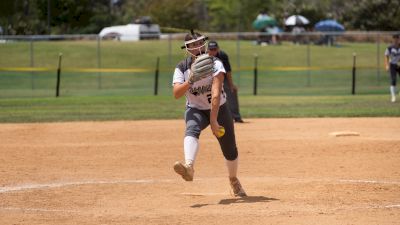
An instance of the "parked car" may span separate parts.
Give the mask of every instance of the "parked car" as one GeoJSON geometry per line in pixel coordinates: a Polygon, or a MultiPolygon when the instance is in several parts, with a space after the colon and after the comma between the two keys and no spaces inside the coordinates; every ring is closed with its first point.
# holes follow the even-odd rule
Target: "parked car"
{"type": "Polygon", "coordinates": [[[128,24],[126,25],[115,26],[107,27],[103,28],[99,34],[99,36],[103,39],[112,39],[122,41],[135,41],[147,39],[159,39],[161,34],[159,25],[157,24],[128,24]]]}

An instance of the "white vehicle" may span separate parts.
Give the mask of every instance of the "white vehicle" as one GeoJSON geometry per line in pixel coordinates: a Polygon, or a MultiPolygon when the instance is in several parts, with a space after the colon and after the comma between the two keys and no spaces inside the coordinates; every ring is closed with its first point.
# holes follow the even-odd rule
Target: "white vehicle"
{"type": "Polygon", "coordinates": [[[126,25],[114,26],[103,28],[99,34],[99,36],[103,39],[113,39],[121,41],[136,41],[146,39],[159,39],[161,34],[159,25],[157,24],[128,24],[126,25]]]}

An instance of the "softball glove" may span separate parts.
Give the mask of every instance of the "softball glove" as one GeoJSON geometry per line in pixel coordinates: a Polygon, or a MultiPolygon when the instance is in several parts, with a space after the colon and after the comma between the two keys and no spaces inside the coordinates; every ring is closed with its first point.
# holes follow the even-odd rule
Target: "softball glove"
{"type": "Polygon", "coordinates": [[[193,83],[203,79],[213,74],[214,61],[213,57],[208,55],[209,54],[203,54],[196,58],[191,67],[191,72],[189,76],[189,84],[193,84],[193,83]]]}

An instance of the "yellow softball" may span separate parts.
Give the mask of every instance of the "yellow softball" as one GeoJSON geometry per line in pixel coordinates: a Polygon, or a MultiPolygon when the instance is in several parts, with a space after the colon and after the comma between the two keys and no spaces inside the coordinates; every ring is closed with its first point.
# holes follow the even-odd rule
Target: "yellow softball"
{"type": "Polygon", "coordinates": [[[224,127],[221,126],[219,129],[219,130],[216,136],[218,137],[216,138],[220,138],[225,134],[225,130],[224,127]]]}

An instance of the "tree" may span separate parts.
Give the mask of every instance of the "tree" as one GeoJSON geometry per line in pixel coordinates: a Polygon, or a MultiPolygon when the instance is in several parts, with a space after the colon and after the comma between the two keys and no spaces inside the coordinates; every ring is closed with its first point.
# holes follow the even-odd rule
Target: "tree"
{"type": "Polygon", "coordinates": [[[104,27],[113,25],[130,23],[143,16],[152,16],[153,22],[160,25],[165,32],[167,27],[176,28],[180,31],[186,31],[190,28],[217,32],[256,31],[251,27],[252,23],[261,10],[265,10],[267,14],[275,18],[282,28],[284,18],[293,14],[300,14],[308,18],[311,22],[310,26],[322,19],[333,18],[344,24],[347,30],[355,29],[360,30],[398,30],[400,26],[400,5],[397,0],[266,0],[136,0],[4,0],[0,0],[0,25],[6,34],[48,34],[47,23],[49,10],[51,18],[50,22],[52,34],[91,33],[97,33],[104,27]],[[47,7],[50,2],[50,10],[47,7]]]}
{"type": "Polygon", "coordinates": [[[5,34],[15,35],[20,34],[31,34],[40,33],[44,30],[44,25],[38,18],[38,14],[37,5],[35,1],[23,0],[14,0],[16,1],[8,0],[2,0],[0,3],[0,24],[3,28],[5,30],[5,34]]]}
{"type": "Polygon", "coordinates": [[[111,11],[112,4],[111,6],[109,0],[80,0],[78,4],[76,0],[50,0],[50,10],[48,9],[48,0],[37,0],[39,11],[39,19],[42,21],[47,21],[48,14],[49,10],[51,14],[50,26],[52,27],[52,33],[55,34],[87,33],[98,33],[102,27],[109,25],[115,18],[111,11]]]}
{"type": "Polygon", "coordinates": [[[352,6],[349,11],[343,16],[343,20],[347,21],[351,24],[353,28],[363,30],[383,30],[387,31],[394,30],[398,30],[400,26],[400,5],[398,1],[394,0],[378,0],[374,1],[364,0],[360,0],[356,1],[349,1],[348,4],[352,6]]]}
{"type": "Polygon", "coordinates": [[[279,1],[273,0],[255,0],[251,1],[241,0],[209,0],[205,2],[207,2],[209,15],[210,19],[210,30],[219,32],[222,31],[254,31],[251,25],[262,9],[269,15],[276,18],[276,16],[282,14],[278,9],[279,1]]]}
{"type": "Polygon", "coordinates": [[[184,29],[200,29],[202,21],[198,18],[201,4],[203,4],[203,1],[189,0],[160,0],[158,1],[151,1],[148,7],[149,12],[153,19],[153,21],[163,27],[168,27],[184,29]]]}
{"type": "Polygon", "coordinates": [[[121,8],[121,13],[119,19],[118,17],[118,22],[121,24],[126,24],[134,22],[137,19],[143,16],[147,16],[150,15],[150,9],[153,4],[154,0],[125,0],[122,4],[120,8],[121,8]]]}

